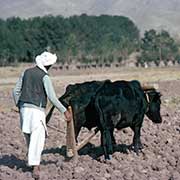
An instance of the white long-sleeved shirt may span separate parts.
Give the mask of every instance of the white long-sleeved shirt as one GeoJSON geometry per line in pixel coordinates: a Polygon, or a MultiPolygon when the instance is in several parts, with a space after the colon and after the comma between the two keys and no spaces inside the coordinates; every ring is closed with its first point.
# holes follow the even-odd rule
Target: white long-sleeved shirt
{"type": "MultiPolygon", "coordinates": [[[[47,75],[46,74],[43,78],[43,83],[47,96],[50,101],[59,111],[63,113],[67,110],[63,105],[58,99],[54,90],[50,77],[47,75]]],[[[30,107],[37,108],[44,111],[45,109],[29,103],[23,103],[23,102],[19,104],[18,104],[21,93],[23,77],[24,76],[24,72],[23,72],[20,77],[16,84],[15,88],[13,90],[13,95],[14,101],[16,105],[16,106],[25,107],[30,107]]]]}

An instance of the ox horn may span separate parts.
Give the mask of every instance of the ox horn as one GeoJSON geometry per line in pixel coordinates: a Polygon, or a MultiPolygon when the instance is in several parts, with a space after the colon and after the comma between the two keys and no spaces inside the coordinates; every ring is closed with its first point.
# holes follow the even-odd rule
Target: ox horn
{"type": "Polygon", "coordinates": [[[146,90],[157,89],[155,90],[159,89],[159,85],[156,83],[143,83],[142,85],[142,89],[145,90],[146,90]]]}

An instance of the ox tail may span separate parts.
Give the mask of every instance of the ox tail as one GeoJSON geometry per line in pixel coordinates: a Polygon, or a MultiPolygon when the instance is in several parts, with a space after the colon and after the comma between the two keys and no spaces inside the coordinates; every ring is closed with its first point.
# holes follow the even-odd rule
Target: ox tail
{"type": "Polygon", "coordinates": [[[55,107],[56,106],[52,106],[52,107],[48,113],[46,117],[46,125],[48,123],[52,115],[53,111],[55,107]]]}
{"type": "Polygon", "coordinates": [[[100,123],[99,121],[100,126],[99,128],[101,132],[101,146],[103,147],[105,159],[110,159],[110,156],[109,155],[113,153],[113,148],[111,135],[110,131],[108,127],[108,123],[106,121],[106,117],[105,119],[104,114],[101,107],[100,106],[99,98],[96,95],[95,102],[95,107],[99,115],[99,117],[100,123]]]}

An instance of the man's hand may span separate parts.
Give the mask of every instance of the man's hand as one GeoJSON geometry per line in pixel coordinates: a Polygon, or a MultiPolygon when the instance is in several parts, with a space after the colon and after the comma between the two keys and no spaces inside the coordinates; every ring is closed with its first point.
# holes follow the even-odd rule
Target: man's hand
{"type": "Polygon", "coordinates": [[[66,119],[67,122],[70,122],[72,118],[72,115],[71,114],[67,109],[64,113],[64,115],[66,119]]]}
{"type": "Polygon", "coordinates": [[[17,113],[21,112],[20,111],[18,107],[13,107],[11,110],[17,113]]]}

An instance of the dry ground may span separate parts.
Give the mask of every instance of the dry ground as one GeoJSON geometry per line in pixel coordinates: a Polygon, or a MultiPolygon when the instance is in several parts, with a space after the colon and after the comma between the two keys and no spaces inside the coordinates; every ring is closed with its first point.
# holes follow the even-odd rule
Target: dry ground
{"type": "MultiPolygon", "coordinates": [[[[142,82],[155,82],[159,84],[159,91],[163,94],[162,99],[162,107],[161,112],[163,119],[163,123],[158,125],[153,123],[145,117],[143,126],[141,139],[144,146],[143,152],[138,156],[131,152],[126,153],[126,145],[130,144],[132,140],[132,131],[128,128],[121,131],[115,131],[115,136],[118,146],[112,157],[112,160],[104,163],[101,149],[99,146],[99,134],[92,139],[91,143],[78,153],[80,154],[77,164],[75,164],[71,161],[65,161],[65,134],[49,129],[49,136],[46,140],[46,143],[42,157],[41,176],[42,180],[54,179],[61,180],[69,180],[73,179],[80,180],[165,180],[180,180],[180,101],[180,74],[179,67],[173,68],[154,68],[150,69],[136,68],[103,69],[83,71],[57,71],[53,70],[50,72],[53,77],[52,79],[58,95],[63,94],[67,85],[79,82],[108,79],[115,80],[125,79],[126,80],[136,79],[142,82]]],[[[19,126],[19,115],[12,110],[13,104],[11,92],[24,66],[21,66],[17,68],[13,67],[5,68],[0,68],[0,145],[0,180],[31,180],[31,170],[26,164],[26,146],[21,132],[19,126]]],[[[66,129],[66,124],[61,114],[56,110],[49,124],[61,129],[64,133],[66,129]]],[[[80,140],[86,136],[87,130],[83,128],[80,136],[80,140]]]]}

